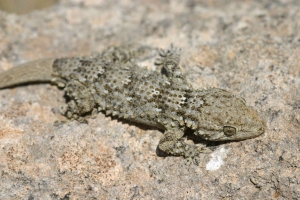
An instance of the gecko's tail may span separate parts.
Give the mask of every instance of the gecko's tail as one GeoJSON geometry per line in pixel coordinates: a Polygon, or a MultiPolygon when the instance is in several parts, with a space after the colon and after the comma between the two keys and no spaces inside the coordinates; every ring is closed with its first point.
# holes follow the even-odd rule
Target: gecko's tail
{"type": "Polygon", "coordinates": [[[0,88],[4,88],[18,85],[26,83],[39,82],[50,82],[52,77],[51,74],[52,74],[53,66],[55,59],[45,59],[43,60],[39,60],[26,63],[13,68],[1,73],[0,74],[0,88]]]}

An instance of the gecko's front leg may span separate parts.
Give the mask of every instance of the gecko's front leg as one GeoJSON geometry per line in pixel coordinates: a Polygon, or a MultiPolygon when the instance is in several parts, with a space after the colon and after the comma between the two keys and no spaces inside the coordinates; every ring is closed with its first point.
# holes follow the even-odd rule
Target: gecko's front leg
{"type": "Polygon", "coordinates": [[[171,155],[178,156],[184,156],[186,160],[188,165],[192,163],[198,165],[198,160],[200,152],[201,153],[208,153],[212,151],[203,145],[193,144],[195,145],[185,143],[182,139],[182,138],[184,134],[184,130],[180,129],[169,129],[171,130],[166,130],[163,137],[160,141],[158,147],[161,150],[171,155]]]}

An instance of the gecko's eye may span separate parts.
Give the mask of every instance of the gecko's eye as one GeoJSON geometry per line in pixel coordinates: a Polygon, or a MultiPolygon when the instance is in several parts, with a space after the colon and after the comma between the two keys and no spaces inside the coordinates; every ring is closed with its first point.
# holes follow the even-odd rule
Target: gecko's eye
{"type": "Polygon", "coordinates": [[[232,135],[236,134],[236,128],[231,126],[224,126],[223,129],[224,134],[228,136],[232,136],[232,135]]]}

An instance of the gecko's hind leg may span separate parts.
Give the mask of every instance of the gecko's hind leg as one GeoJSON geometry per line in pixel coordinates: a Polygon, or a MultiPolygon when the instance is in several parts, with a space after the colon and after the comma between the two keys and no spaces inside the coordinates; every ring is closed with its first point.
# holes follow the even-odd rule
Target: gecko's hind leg
{"type": "Polygon", "coordinates": [[[202,153],[210,153],[211,151],[203,145],[195,145],[188,144],[181,140],[184,134],[182,130],[174,129],[176,130],[167,130],[162,138],[159,143],[158,148],[163,151],[171,155],[178,156],[183,156],[186,160],[186,164],[190,164],[193,163],[197,165],[198,165],[199,161],[198,162],[199,154],[202,153]]]}
{"type": "Polygon", "coordinates": [[[95,102],[94,98],[89,89],[86,85],[76,80],[71,80],[73,81],[68,82],[65,88],[66,96],[70,99],[66,106],[62,108],[62,113],[69,119],[74,119],[80,122],[86,122],[85,118],[84,120],[84,115],[93,111],[95,106],[95,102]]]}

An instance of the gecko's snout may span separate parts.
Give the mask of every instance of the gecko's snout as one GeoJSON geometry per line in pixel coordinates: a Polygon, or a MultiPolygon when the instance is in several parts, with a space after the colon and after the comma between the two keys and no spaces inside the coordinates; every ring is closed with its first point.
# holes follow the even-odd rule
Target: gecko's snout
{"type": "Polygon", "coordinates": [[[244,114],[240,116],[239,121],[237,124],[239,124],[239,129],[236,134],[231,137],[229,135],[227,140],[241,140],[253,138],[258,136],[264,133],[266,127],[266,123],[264,119],[260,116],[259,115],[253,108],[249,107],[246,109],[244,114]]]}

